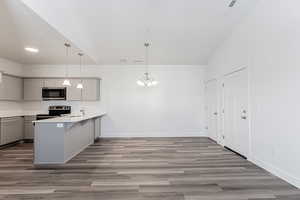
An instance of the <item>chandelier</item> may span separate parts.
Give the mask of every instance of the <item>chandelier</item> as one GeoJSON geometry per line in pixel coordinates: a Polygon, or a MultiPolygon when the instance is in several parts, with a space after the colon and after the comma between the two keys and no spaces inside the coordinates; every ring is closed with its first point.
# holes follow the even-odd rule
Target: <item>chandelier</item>
{"type": "Polygon", "coordinates": [[[145,67],[145,72],[142,77],[137,80],[137,84],[140,86],[145,87],[150,87],[154,86],[158,84],[158,81],[155,80],[153,76],[149,73],[148,54],[148,49],[150,45],[149,43],[144,43],[145,48],[146,52],[145,55],[146,53],[145,58],[146,58],[145,67]]]}

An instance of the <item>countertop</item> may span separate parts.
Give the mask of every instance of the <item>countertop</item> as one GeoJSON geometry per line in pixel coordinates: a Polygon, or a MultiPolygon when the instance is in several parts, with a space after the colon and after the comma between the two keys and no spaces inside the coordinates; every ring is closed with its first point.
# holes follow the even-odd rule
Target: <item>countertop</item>
{"type": "Polygon", "coordinates": [[[48,114],[47,112],[43,111],[33,111],[27,110],[29,111],[4,111],[0,112],[0,118],[9,117],[25,116],[33,116],[39,114],[48,114]]]}
{"type": "Polygon", "coordinates": [[[106,112],[100,112],[96,113],[88,113],[82,116],[78,116],[74,115],[71,114],[66,116],[53,118],[49,119],[34,121],[32,122],[37,123],[74,123],[90,119],[106,115],[106,112]]]}

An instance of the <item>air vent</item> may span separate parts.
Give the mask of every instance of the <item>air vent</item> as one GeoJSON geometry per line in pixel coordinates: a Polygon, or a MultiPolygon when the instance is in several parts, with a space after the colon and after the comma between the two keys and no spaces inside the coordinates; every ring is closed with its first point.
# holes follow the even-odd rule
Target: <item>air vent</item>
{"type": "Polygon", "coordinates": [[[135,60],[132,62],[137,63],[143,63],[145,61],[143,60],[135,60]]]}
{"type": "Polygon", "coordinates": [[[230,8],[234,7],[235,3],[236,5],[237,0],[232,0],[230,4],[229,3],[229,7],[232,7],[230,8]]]}

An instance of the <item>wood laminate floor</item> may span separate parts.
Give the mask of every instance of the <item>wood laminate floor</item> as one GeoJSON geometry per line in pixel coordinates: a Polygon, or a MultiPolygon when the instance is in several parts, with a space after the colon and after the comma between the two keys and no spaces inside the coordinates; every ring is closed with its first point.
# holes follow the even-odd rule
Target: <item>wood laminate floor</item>
{"type": "Polygon", "coordinates": [[[0,150],[0,199],[11,200],[19,199],[26,200],[36,199],[41,200],[68,200],[89,200],[93,199],[110,200],[240,200],[300,200],[300,191],[282,180],[270,174],[251,163],[224,149],[207,138],[132,138],[130,139],[104,139],[89,147],[65,165],[38,169],[32,165],[33,152],[32,144],[22,144],[2,150],[0,150]]]}

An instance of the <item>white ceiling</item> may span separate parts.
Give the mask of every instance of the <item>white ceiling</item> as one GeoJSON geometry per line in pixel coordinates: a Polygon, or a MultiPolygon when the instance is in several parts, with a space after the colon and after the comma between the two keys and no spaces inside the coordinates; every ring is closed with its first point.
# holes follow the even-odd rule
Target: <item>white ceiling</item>
{"type": "MultiPolygon", "coordinates": [[[[79,62],[79,58],[76,54],[80,51],[74,44],[69,59],[66,59],[66,51],[63,44],[68,40],[54,29],[20,1],[18,0],[0,0],[0,57],[15,61],[24,64],[55,64],[72,63],[74,64],[79,62]],[[23,47],[30,46],[38,48],[40,52],[37,54],[33,54],[25,51],[23,47]]],[[[90,64],[94,63],[89,57],[85,57],[85,62],[90,64]]]]}
{"type": "Polygon", "coordinates": [[[233,28],[248,12],[259,0],[239,0],[233,8],[227,7],[232,0],[90,0],[86,1],[80,0],[22,0],[25,4],[31,8],[46,21],[74,43],[86,52],[99,64],[135,64],[135,60],[144,60],[144,49],[143,44],[145,40],[149,40],[151,44],[150,53],[150,64],[206,64],[209,56],[218,45],[223,41],[233,28]]]}

